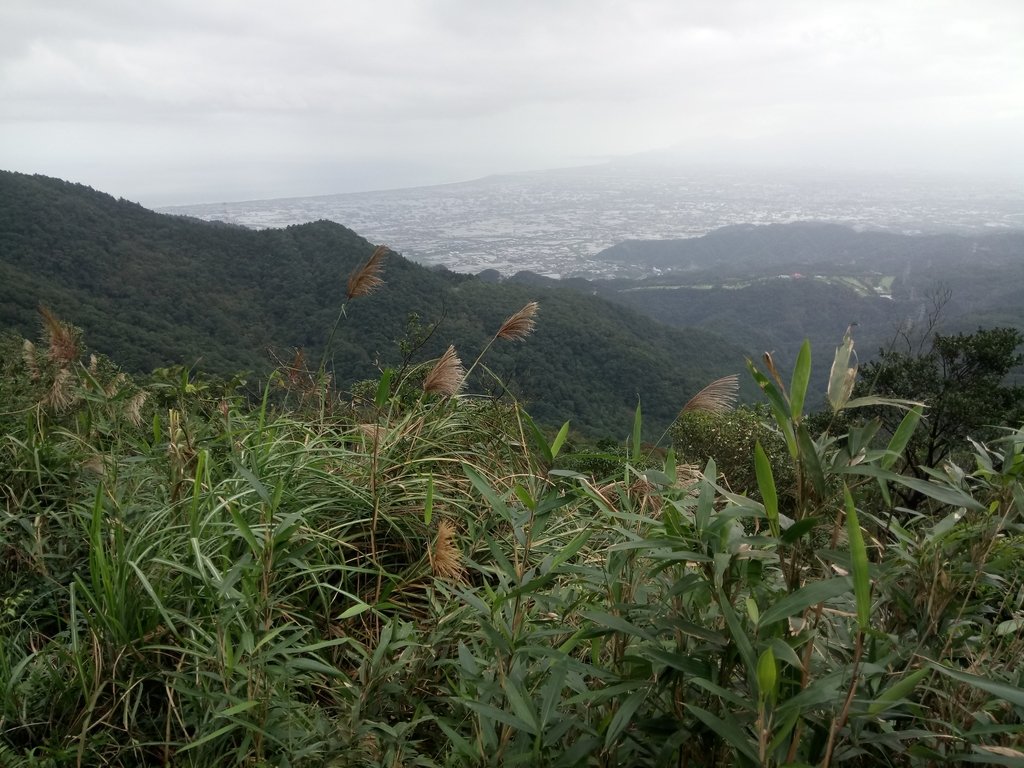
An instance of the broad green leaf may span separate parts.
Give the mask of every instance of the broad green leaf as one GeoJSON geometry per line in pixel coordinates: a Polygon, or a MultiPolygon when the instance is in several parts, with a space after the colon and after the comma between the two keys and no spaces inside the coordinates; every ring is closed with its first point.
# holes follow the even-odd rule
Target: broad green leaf
{"type": "Polygon", "coordinates": [[[568,435],[570,424],[567,420],[562,426],[555,438],[550,447],[550,452],[553,459],[557,457],[568,435]]]}
{"type": "Polygon", "coordinates": [[[595,625],[626,634],[649,640],[653,639],[649,632],[634,625],[621,617],[603,612],[592,611],[583,613],[582,617],[595,625]]]}
{"type": "Polygon", "coordinates": [[[758,660],[757,665],[757,676],[759,695],[759,700],[763,702],[775,698],[775,687],[777,679],[777,670],[776,659],[770,646],[763,651],[758,660]]]}
{"type": "Polygon", "coordinates": [[[796,669],[802,669],[803,665],[802,661],[791,646],[781,638],[776,637],[771,640],[771,646],[778,659],[785,662],[796,669]]]}
{"type": "Polygon", "coordinates": [[[536,729],[527,722],[516,716],[494,706],[467,699],[452,699],[473,710],[478,714],[493,720],[510,726],[518,730],[536,736],[536,729]]]}
{"type": "Polygon", "coordinates": [[[755,469],[758,488],[760,492],[771,532],[774,537],[780,537],[780,528],[777,491],[770,462],[760,442],[758,440],[755,445],[755,469]]]}
{"type": "Polygon", "coordinates": [[[391,388],[391,383],[394,371],[392,368],[385,368],[382,373],[375,395],[375,405],[377,409],[382,409],[387,405],[390,398],[391,388]]]}
{"type": "Polygon", "coordinates": [[[687,708],[699,719],[715,733],[721,737],[741,754],[755,764],[759,762],[758,754],[753,741],[736,723],[734,719],[724,720],[706,710],[691,704],[686,704],[687,708]]]}
{"type": "Polygon", "coordinates": [[[695,517],[695,523],[698,534],[703,537],[707,529],[714,510],[714,500],[715,488],[714,484],[717,478],[717,467],[713,458],[708,460],[703,476],[695,517]]]}
{"type": "Polygon", "coordinates": [[[747,364],[748,369],[755,380],[767,397],[778,427],[784,438],[791,456],[795,458],[797,454],[797,445],[790,414],[790,410],[786,401],[772,382],[754,366],[753,362],[748,359],[747,364]]]}
{"type": "Polygon", "coordinates": [[[523,420],[528,426],[535,445],[546,465],[549,466],[554,462],[554,455],[543,432],[529,415],[522,411],[521,416],[523,420]]]}
{"type": "Polygon", "coordinates": [[[1024,689],[1001,682],[950,668],[935,662],[928,662],[931,668],[947,676],[973,686],[1020,707],[1024,707],[1024,689]]]}
{"type": "Polygon", "coordinates": [[[528,698],[528,694],[521,680],[507,676],[502,687],[514,715],[528,724],[530,729],[528,733],[535,734],[539,732],[540,726],[536,713],[528,698]]]}
{"type": "Polygon", "coordinates": [[[593,533],[593,529],[588,528],[582,531],[578,534],[566,545],[560,549],[551,562],[549,570],[553,571],[576,554],[587,542],[593,533]]]}
{"type": "Polygon", "coordinates": [[[711,675],[712,671],[708,662],[702,658],[666,649],[647,646],[638,649],[637,654],[641,657],[696,677],[706,677],[711,675]]]}
{"type": "Polygon", "coordinates": [[[861,407],[876,406],[888,406],[900,408],[908,410],[917,407],[924,407],[924,404],[918,401],[898,398],[889,398],[878,396],[864,396],[850,400],[845,404],[845,408],[849,409],[861,407]]]}
{"type": "Polygon", "coordinates": [[[719,606],[730,632],[731,638],[735,644],[747,671],[749,680],[756,680],[757,664],[753,647],[751,641],[742,625],[740,620],[724,591],[720,590],[717,595],[719,606]]]}
{"type": "Polygon", "coordinates": [[[463,470],[467,477],[478,491],[490,505],[494,511],[498,513],[503,519],[509,522],[513,522],[513,516],[507,505],[495,492],[487,481],[472,467],[467,463],[463,463],[463,470]]]}
{"type": "Polygon", "coordinates": [[[810,377],[811,367],[811,346],[809,340],[805,339],[799,352],[792,376],[790,391],[790,411],[793,422],[798,423],[802,418],[805,399],[810,377]]]}
{"type": "Polygon", "coordinates": [[[809,607],[829,600],[849,592],[852,586],[851,581],[848,577],[839,577],[820,581],[812,582],[797,590],[784,596],[775,603],[762,611],[759,627],[768,627],[773,623],[801,613],[809,607]]]}
{"type": "Polygon", "coordinates": [[[917,427],[923,412],[922,406],[916,406],[906,413],[900,424],[889,442],[886,455],[881,459],[880,466],[884,469],[890,469],[903,452],[917,427]]]}
{"type": "Polygon", "coordinates": [[[797,427],[797,438],[800,449],[800,457],[803,468],[811,480],[817,495],[822,499],[827,497],[828,493],[819,457],[817,448],[806,427],[802,424],[797,427]]]}
{"type": "Polygon", "coordinates": [[[667,451],[665,457],[663,471],[668,479],[668,485],[673,485],[677,480],[677,464],[675,452],[673,446],[670,446],[667,451]]]}
{"type": "Polygon", "coordinates": [[[996,628],[995,635],[1000,637],[1012,634],[1019,634],[1024,628],[1024,619],[1014,619],[1001,622],[996,628]]]}
{"type": "Polygon", "coordinates": [[[847,530],[851,556],[852,574],[857,611],[858,625],[862,632],[866,632],[870,629],[871,587],[869,567],[867,552],[853,499],[848,487],[844,482],[844,496],[846,511],[847,530]]]}
{"type": "Polygon", "coordinates": [[[790,544],[798,540],[813,529],[817,525],[821,522],[821,517],[806,517],[792,524],[782,533],[781,540],[785,543],[790,544]]]}
{"type": "Polygon", "coordinates": [[[554,663],[548,678],[543,686],[540,716],[540,726],[542,730],[552,721],[561,700],[562,692],[565,686],[565,682],[568,672],[568,666],[564,663],[554,663]]]}
{"type": "Polygon", "coordinates": [[[889,686],[876,697],[868,706],[868,713],[873,716],[878,714],[888,709],[911,693],[918,684],[932,672],[928,669],[922,668],[911,673],[889,686]]]}
{"type": "Polygon", "coordinates": [[[604,747],[607,750],[614,744],[620,735],[629,725],[637,710],[646,697],[646,690],[637,690],[630,694],[625,700],[621,702],[611,721],[605,734],[604,747]]]}
{"type": "Polygon", "coordinates": [[[944,504],[955,507],[963,507],[977,511],[983,511],[987,508],[961,489],[899,474],[866,463],[856,465],[836,468],[834,471],[839,474],[844,474],[877,477],[917,491],[944,504]]]}
{"type": "Polygon", "coordinates": [[[428,479],[424,503],[424,524],[429,526],[432,518],[433,502],[434,489],[433,474],[428,475],[428,479]]]}

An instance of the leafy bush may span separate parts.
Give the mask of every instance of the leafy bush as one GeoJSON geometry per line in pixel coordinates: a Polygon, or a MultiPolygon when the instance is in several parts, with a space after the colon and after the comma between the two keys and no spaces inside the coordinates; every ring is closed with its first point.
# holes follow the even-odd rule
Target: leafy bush
{"type": "MultiPolygon", "coordinates": [[[[1017,764],[1024,758],[1024,689],[1019,668],[1024,592],[1019,556],[1024,520],[1024,428],[973,450],[972,464],[929,469],[925,480],[895,472],[923,412],[905,404],[891,435],[870,421],[837,434],[810,431],[803,409],[810,376],[810,348],[804,346],[788,388],[774,369],[750,371],[767,397],[772,421],[734,472],[747,472],[746,496],[713,459],[692,474],[668,451],[655,466],[642,447],[639,411],[630,442],[606,478],[574,471],[563,461],[569,426],[547,437],[516,404],[500,408],[455,394],[466,373],[454,352],[414,370],[388,373],[352,408],[314,377],[310,401],[275,409],[269,394],[255,405],[183,374],[140,387],[104,364],[52,349],[26,351],[19,344],[5,353],[2,387],[12,405],[3,414],[0,603],[0,762],[6,765],[524,765],[915,766],[977,762],[1017,764]],[[895,488],[911,488],[929,500],[928,514],[894,509],[895,488]]],[[[838,349],[827,399],[837,414],[881,402],[852,399],[852,339],[838,349]]],[[[70,328],[51,326],[58,340],[75,340],[70,328]]]]}
{"type": "Polygon", "coordinates": [[[729,488],[736,493],[757,495],[757,484],[753,463],[755,447],[760,442],[771,463],[781,487],[788,487],[791,483],[792,475],[787,473],[788,466],[785,443],[780,435],[766,421],[771,417],[766,408],[742,406],[734,410],[720,414],[696,411],[681,414],[670,430],[674,447],[681,460],[704,467],[712,458],[729,488]]]}

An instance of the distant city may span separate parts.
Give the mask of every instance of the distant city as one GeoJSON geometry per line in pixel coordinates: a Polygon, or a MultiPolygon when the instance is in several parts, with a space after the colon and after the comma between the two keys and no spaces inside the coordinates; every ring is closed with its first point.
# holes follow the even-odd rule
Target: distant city
{"type": "Polygon", "coordinates": [[[258,228],[281,227],[322,219],[339,222],[375,243],[383,243],[417,262],[469,273],[492,269],[508,275],[525,269],[552,277],[586,277],[637,276],[644,271],[636,266],[610,263],[594,258],[604,249],[628,239],[666,239],[694,237],[727,225],[823,221],[901,233],[974,232],[1024,228],[1024,185],[990,184],[957,179],[916,176],[861,177],[757,172],[697,172],[612,163],[607,165],[496,176],[461,183],[406,189],[309,197],[168,207],[164,212],[258,228]]]}

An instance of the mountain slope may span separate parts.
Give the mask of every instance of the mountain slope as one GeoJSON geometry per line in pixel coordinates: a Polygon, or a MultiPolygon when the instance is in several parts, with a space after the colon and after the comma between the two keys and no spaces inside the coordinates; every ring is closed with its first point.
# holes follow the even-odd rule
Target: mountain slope
{"type": "Polygon", "coordinates": [[[600,294],[662,322],[684,327],[704,327],[727,336],[753,356],[764,350],[775,350],[782,361],[793,361],[804,338],[810,338],[817,357],[817,380],[823,381],[831,358],[827,353],[850,323],[857,323],[855,334],[863,358],[890,342],[899,328],[914,330],[934,309],[934,297],[950,292],[941,313],[941,332],[973,331],[979,326],[1008,326],[1024,329],[1024,233],[1011,231],[980,235],[903,235],[884,232],[859,232],[847,227],[820,223],[796,223],[764,226],[732,226],[689,240],[627,241],[604,251],[596,257],[659,269],[661,275],[641,281],[612,280],[593,283],[600,294]]]}
{"type": "MultiPolygon", "coordinates": [[[[82,186],[44,177],[0,172],[0,326],[34,338],[38,331],[37,305],[43,303],[84,329],[87,343],[131,370],[144,371],[178,362],[221,374],[247,369],[265,373],[273,364],[269,349],[284,357],[294,347],[304,347],[310,359],[317,360],[342,300],[346,276],[367,258],[373,246],[346,227],[324,221],[278,230],[259,231],[159,214],[82,186]]],[[[401,357],[396,342],[405,336],[409,312],[442,324],[418,354],[418,359],[437,355],[451,342],[470,360],[503,320],[531,299],[541,303],[537,333],[524,344],[501,343],[488,355],[487,365],[526,400],[536,418],[553,423],[568,419],[590,434],[626,434],[638,397],[642,398],[649,429],[663,429],[684,401],[710,379],[743,369],[740,349],[708,331],[672,329],[597,297],[555,288],[490,284],[468,276],[427,269],[394,254],[385,262],[385,289],[351,303],[331,353],[334,372],[343,385],[375,375],[377,364],[395,363],[401,357]]]]}

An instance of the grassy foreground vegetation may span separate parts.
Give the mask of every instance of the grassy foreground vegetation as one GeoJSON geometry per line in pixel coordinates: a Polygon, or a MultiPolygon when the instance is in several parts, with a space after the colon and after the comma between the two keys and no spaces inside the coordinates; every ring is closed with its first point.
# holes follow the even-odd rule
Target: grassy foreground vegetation
{"type": "MultiPolygon", "coordinates": [[[[750,371],[769,401],[752,450],[743,496],[714,463],[688,464],[689,452],[657,454],[641,443],[641,414],[619,462],[602,477],[579,471],[587,457],[565,455],[568,429],[545,435],[518,405],[461,394],[470,372],[485,370],[489,350],[526,338],[538,307],[529,304],[501,324],[468,371],[453,348],[435,360],[386,372],[356,398],[334,392],[323,366],[285,365],[255,405],[238,396],[238,386],[177,372],[135,382],[103,358],[84,359],[76,330],[48,313],[40,346],[8,338],[3,351],[0,469],[0,766],[338,766],[369,765],[732,766],[1024,764],[1022,517],[1024,510],[1024,429],[973,447],[970,464],[945,463],[916,478],[896,471],[925,410],[914,402],[851,397],[857,373],[849,337],[837,350],[827,394],[831,417],[807,420],[810,345],[805,345],[786,382],[770,357],[750,371]],[[903,409],[895,430],[846,416],[878,406],[903,409]],[[913,488],[923,501],[913,510],[895,505],[895,488],[913,488]]],[[[376,277],[368,263],[348,294],[357,299],[376,277]]]]}

